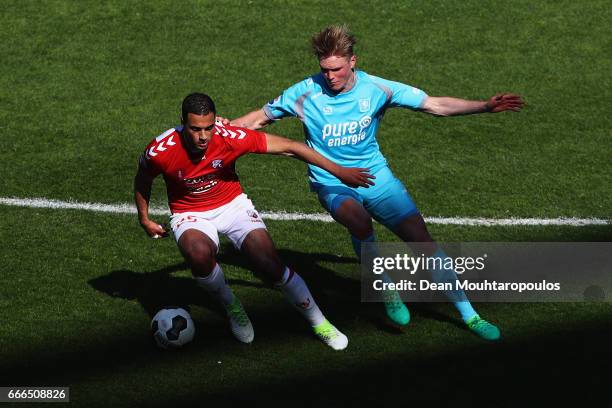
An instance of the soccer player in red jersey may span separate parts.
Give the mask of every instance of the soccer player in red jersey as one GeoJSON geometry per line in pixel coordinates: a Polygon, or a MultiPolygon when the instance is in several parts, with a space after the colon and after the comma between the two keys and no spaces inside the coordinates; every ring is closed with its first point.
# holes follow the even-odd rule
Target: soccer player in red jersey
{"type": "Polygon", "coordinates": [[[168,130],[153,140],[142,154],[134,184],[135,198],[140,224],[150,237],[158,238],[169,234],[163,227],[149,218],[148,212],[151,189],[154,178],[162,173],[166,184],[171,217],[171,226],[180,251],[190,266],[194,277],[201,286],[225,307],[232,332],[239,341],[249,343],[253,341],[254,333],[252,325],[240,302],[226,282],[221,267],[215,260],[219,247],[218,233],[226,235],[238,249],[250,259],[258,272],[273,283],[308,321],[319,338],[335,350],[345,349],[349,340],[325,318],[301,277],[282,263],[264,223],[251,202],[243,192],[235,168],[235,161],[246,153],[262,153],[291,155],[329,171],[345,184],[353,187],[374,185],[366,168],[343,168],[301,143],[266,133],[217,123],[215,104],[208,95],[198,93],[187,95],[182,104],[182,126],[168,130]]]}

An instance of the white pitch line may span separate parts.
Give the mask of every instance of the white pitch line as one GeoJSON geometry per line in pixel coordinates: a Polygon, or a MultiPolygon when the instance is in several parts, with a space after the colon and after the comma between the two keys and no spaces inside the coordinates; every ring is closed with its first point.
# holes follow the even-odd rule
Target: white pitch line
{"type": "MultiPolygon", "coordinates": [[[[610,220],[595,218],[510,218],[501,219],[455,217],[425,217],[425,221],[430,224],[476,226],[579,226],[610,225],[610,220]]],[[[0,197],[0,204],[4,205],[35,208],[62,209],[72,209],[121,214],[136,214],[135,205],[126,203],[118,204],[110,204],[64,201],[41,198],[24,199],[18,198],[0,197]]],[[[329,214],[317,213],[260,212],[263,219],[288,221],[295,220],[305,220],[327,222],[334,222],[329,214]]],[[[153,215],[166,215],[170,213],[167,208],[151,207],[149,212],[153,215]]]]}
{"type": "Polygon", "coordinates": [[[592,218],[575,218],[571,217],[553,218],[513,218],[497,219],[477,218],[455,217],[425,217],[425,221],[430,224],[453,225],[486,226],[582,226],[605,225],[609,225],[610,221],[604,219],[592,218]]]}

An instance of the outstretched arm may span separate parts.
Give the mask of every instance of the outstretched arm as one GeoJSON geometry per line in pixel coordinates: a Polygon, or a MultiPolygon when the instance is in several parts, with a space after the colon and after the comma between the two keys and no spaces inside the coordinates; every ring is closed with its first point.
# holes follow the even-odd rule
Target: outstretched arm
{"type": "Polygon", "coordinates": [[[138,213],[139,222],[147,234],[152,238],[159,238],[167,236],[168,234],[162,226],[149,219],[149,204],[152,184],[154,179],[148,175],[140,164],[134,180],[134,197],[138,213]]]}
{"type": "Polygon", "coordinates": [[[322,168],[328,171],[350,187],[368,187],[375,184],[372,180],[376,177],[372,175],[364,168],[348,168],[337,165],[306,145],[286,138],[266,133],[267,149],[267,153],[294,156],[306,162],[322,168]]]}
{"type": "Polygon", "coordinates": [[[450,97],[427,97],[419,110],[438,116],[452,116],[473,114],[489,112],[496,113],[508,110],[517,112],[522,109],[524,103],[519,95],[507,93],[504,93],[493,96],[485,101],[473,101],[450,97]]]}
{"type": "MultiPolygon", "coordinates": [[[[272,120],[268,118],[263,109],[259,109],[248,113],[247,114],[233,120],[229,123],[234,126],[243,127],[254,130],[262,128],[272,122],[272,120]]],[[[226,124],[229,122],[223,118],[223,123],[226,124]]]]}

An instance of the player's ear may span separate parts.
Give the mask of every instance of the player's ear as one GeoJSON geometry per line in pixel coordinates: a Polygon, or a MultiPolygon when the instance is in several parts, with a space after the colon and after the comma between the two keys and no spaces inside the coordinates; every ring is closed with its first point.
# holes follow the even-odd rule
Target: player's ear
{"type": "Polygon", "coordinates": [[[349,62],[350,62],[351,69],[354,69],[356,64],[356,56],[354,55],[353,54],[350,58],[349,62]]]}

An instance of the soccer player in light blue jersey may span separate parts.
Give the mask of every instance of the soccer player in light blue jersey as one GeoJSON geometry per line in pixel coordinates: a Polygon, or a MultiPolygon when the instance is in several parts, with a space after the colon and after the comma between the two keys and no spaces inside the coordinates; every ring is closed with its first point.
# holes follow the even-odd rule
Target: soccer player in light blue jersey
{"type": "MultiPolygon", "coordinates": [[[[434,97],[415,87],[377,77],[355,69],[356,59],[353,48],[356,41],[345,25],[327,27],[312,38],[313,50],[319,61],[320,71],[283,91],[281,95],[264,106],[232,121],[235,125],[258,129],[284,117],[297,117],[303,124],[307,144],[327,158],[343,166],[368,168],[375,177],[375,186],[368,188],[351,188],[344,185],[336,177],[322,169],[309,165],[308,170],[312,190],[316,192],[323,207],[350,232],[356,254],[360,258],[362,242],[375,242],[372,217],[383,224],[405,242],[428,242],[428,255],[447,257],[434,242],[418,209],[402,182],[394,176],[380,150],[376,137],[380,122],[388,108],[401,107],[438,116],[450,116],[520,110],[524,104],[519,95],[498,94],[485,101],[473,101],[450,97],[434,97]]],[[[499,329],[480,317],[464,295],[454,303],[468,328],[484,339],[495,340],[500,337],[499,329]]],[[[410,314],[396,292],[388,292],[384,307],[390,319],[401,326],[409,323],[410,314]]]]}

